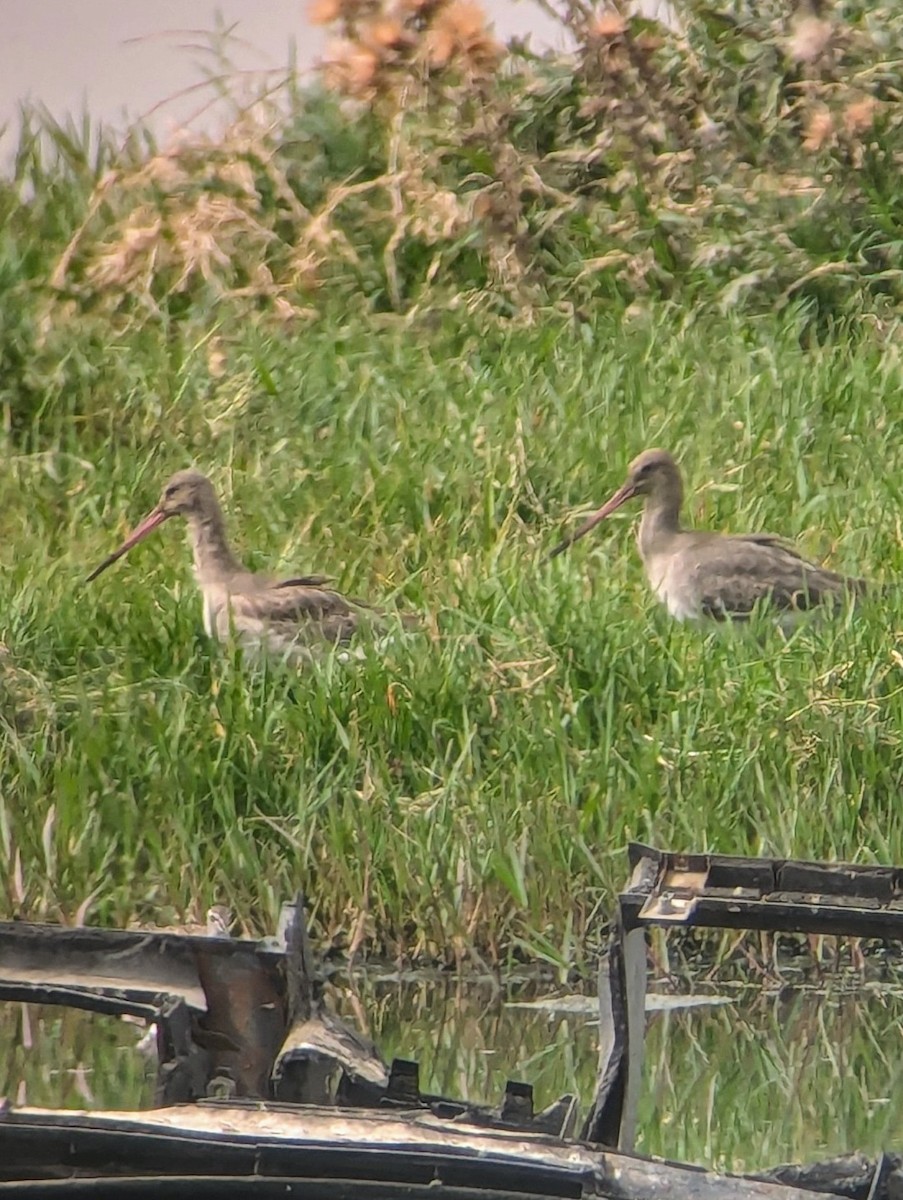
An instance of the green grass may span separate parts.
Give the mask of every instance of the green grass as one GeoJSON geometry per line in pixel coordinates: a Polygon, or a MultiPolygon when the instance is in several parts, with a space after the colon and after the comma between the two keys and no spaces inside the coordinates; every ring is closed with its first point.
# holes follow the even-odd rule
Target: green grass
{"type": "MultiPolygon", "coordinates": [[[[603,312],[579,327],[551,315],[526,328],[446,312],[431,324],[330,316],[280,336],[249,326],[224,342],[226,374],[211,375],[207,352],[213,318],[113,337],[86,320],[59,329],[26,369],[40,403],[9,437],[0,486],[0,586],[3,740],[0,768],[0,864],[6,913],[71,918],[90,896],[88,920],[163,919],[227,901],[249,929],[271,931],[280,902],[301,885],[311,898],[318,934],[342,944],[360,924],[370,949],[436,957],[530,955],[563,967],[579,961],[627,868],[620,848],[631,837],[674,848],[903,862],[899,800],[903,760],[903,605],[897,593],[784,641],[775,633],[726,637],[670,622],[647,591],[630,531],[635,514],[617,518],[551,566],[540,561],[581,506],[599,503],[621,480],[626,462],[646,444],[669,445],[686,467],[689,521],[720,529],[777,529],[832,566],[893,582],[902,574],[898,349],[853,326],[822,345],[800,344],[801,317],[707,318],[653,304],[631,320],[603,312]],[[173,522],[89,587],[82,578],[152,505],[167,474],[192,462],[211,473],[222,495],[237,546],[253,567],[334,574],[349,592],[429,615],[425,631],[347,665],[328,661],[302,673],[254,668],[205,640],[183,532],[173,522]]],[[[7,374],[0,389],[20,398],[20,379],[7,374]]]]}

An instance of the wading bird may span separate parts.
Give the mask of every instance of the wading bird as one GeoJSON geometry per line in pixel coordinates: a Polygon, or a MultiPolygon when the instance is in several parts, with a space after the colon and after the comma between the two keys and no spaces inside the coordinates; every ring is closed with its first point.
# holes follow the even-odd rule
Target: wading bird
{"type": "Polygon", "coordinates": [[[266,651],[290,659],[309,658],[316,644],[345,643],[364,623],[379,623],[380,612],[361,601],[346,598],[329,586],[329,577],[309,576],[280,580],[265,574],[248,571],[235,556],[228,542],[223,514],[210,480],[197,470],[181,470],[165,483],[159,502],[116,551],[89,574],[87,582],[91,582],[161,524],[176,515],[186,518],[197,580],[203,599],[204,626],[208,635],[225,641],[233,634],[243,646],[266,651]]]}
{"type": "Polygon", "coordinates": [[[670,452],[654,448],[641,453],[629,466],[625,483],[578,530],[555,547],[548,558],[555,557],[634,497],[644,497],[644,508],[638,532],[639,550],[651,588],[676,620],[747,620],[758,607],[777,614],[786,628],[803,612],[820,606],[831,607],[851,595],[861,594],[867,589],[865,580],[844,576],[806,561],[780,537],[768,534],[726,534],[683,529],[679,518],[684,494],[680,470],[670,452]]]}

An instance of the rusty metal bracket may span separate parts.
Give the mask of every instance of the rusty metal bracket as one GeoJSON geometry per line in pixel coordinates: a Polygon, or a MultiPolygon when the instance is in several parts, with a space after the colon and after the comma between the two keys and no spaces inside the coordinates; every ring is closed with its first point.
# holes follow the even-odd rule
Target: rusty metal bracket
{"type": "Polygon", "coordinates": [[[633,1148],[642,1071],[645,1030],[646,960],[645,930],[652,926],[725,928],[854,936],[903,938],[903,868],[852,864],[828,864],[798,860],[668,852],[632,842],[628,847],[630,876],[618,899],[618,916],[599,975],[600,1061],[596,1095],[583,1132],[586,1138],[627,1151],[633,1148]]]}
{"type": "Polygon", "coordinates": [[[157,1102],[178,1103],[203,1097],[212,1078],[230,1078],[238,1095],[266,1096],[270,1066],[285,1033],[285,983],[280,956],[258,943],[236,939],[157,932],[55,927],[18,922],[0,922],[0,999],[64,1005],[102,1013],[139,1015],[157,1029],[158,1070],[157,1102]]]}
{"type": "Polygon", "coordinates": [[[627,847],[632,876],[618,900],[626,929],[635,925],[671,924],[871,937],[903,936],[903,868],[853,864],[828,864],[798,860],[663,852],[635,843],[627,847]]]}
{"type": "Polygon", "coordinates": [[[387,1066],[374,1043],[331,1014],[322,1003],[322,988],[307,930],[303,900],[299,895],[294,902],[283,906],[276,940],[285,956],[288,1028],[272,1068],[272,1094],[277,1100],[308,1104],[371,1105],[378,1103],[390,1082],[387,1066]]]}
{"type": "Polygon", "coordinates": [[[528,1194],[535,1197],[706,1197],[710,1200],[782,1200],[825,1193],[881,1200],[903,1193],[903,1167],[898,1156],[884,1155],[875,1163],[858,1156],[740,1178],[624,1153],[633,1143],[644,1048],[647,928],[678,925],[903,936],[903,870],[660,852],[632,844],[629,881],[621,894],[609,951],[599,970],[600,1060],[595,1101],[577,1143],[577,1100],[569,1094],[537,1113],[531,1084],[510,1080],[496,1108],[421,1092],[418,1063],[399,1058],[388,1067],[374,1045],[328,1011],[309,941],[301,896],[284,908],[277,937],[265,941],[0,923],[0,999],[69,1005],[96,1012],[140,1016],[156,1027],[159,1108],[144,1113],[80,1113],[19,1109],[0,1101],[0,1193],[34,1196],[218,1197],[228,1195],[346,1196],[510,1200],[528,1194]]]}
{"type": "Polygon", "coordinates": [[[510,1081],[497,1108],[420,1092],[418,1063],[396,1058],[390,1070],[374,1044],[327,1009],[307,930],[303,896],[283,907],[276,937],[260,941],[159,932],[64,928],[15,922],[0,924],[0,999],[76,1007],[100,1013],[138,1016],[156,1028],[157,1067],[156,1104],[274,1102],[294,1105],[422,1111],[447,1120],[467,1120],[484,1127],[573,1136],[577,1110],[575,1098],[567,1095],[542,1112],[534,1112],[531,1086],[510,1081]]]}

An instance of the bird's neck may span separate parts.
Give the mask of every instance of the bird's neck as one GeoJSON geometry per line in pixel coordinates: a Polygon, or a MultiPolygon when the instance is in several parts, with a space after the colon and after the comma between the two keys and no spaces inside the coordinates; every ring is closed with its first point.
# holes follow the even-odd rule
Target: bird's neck
{"type": "Polygon", "coordinates": [[[667,550],[673,537],[681,532],[680,513],[682,497],[679,487],[649,497],[645,505],[638,535],[639,549],[643,559],[647,560],[667,550]]]}
{"type": "Polygon", "coordinates": [[[196,575],[201,584],[218,582],[228,578],[244,569],[233,553],[229,544],[222,513],[218,507],[200,514],[191,514],[188,520],[189,536],[192,546],[196,575]]]}

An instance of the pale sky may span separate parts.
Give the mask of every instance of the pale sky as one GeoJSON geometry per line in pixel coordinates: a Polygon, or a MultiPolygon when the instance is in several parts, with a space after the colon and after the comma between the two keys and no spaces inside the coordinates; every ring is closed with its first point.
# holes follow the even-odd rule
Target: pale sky
{"type": "MultiPolygon", "coordinates": [[[[0,125],[12,124],[21,100],[42,101],[56,118],[89,110],[90,115],[124,128],[126,112],[131,119],[154,110],[152,125],[163,138],[202,108],[210,92],[186,91],[204,78],[204,68],[214,70],[214,61],[202,52],[203,31],[215,28],[218,16],[241,40],[231,46],[232,61],[241,72],[276,71],[287,64],[293,42],[299,65],[310,69],[325,45],[323,32],[306,22],[306,0],[99,0],[0,0],[0,125]]],[[[563,32],[532,0],[483,0],[500,39],[530,34],[534,47],[564,46],[563,32]]]]}

